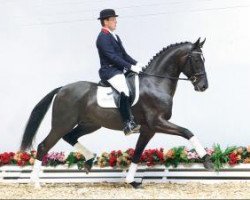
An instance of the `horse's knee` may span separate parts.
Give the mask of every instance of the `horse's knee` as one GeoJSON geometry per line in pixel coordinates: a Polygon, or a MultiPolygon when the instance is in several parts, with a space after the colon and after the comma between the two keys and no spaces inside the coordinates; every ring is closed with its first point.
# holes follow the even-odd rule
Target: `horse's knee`
{"type": "Polygon", "coordinates": [[[183,129],[182,133],[184,134],[181,136],[188,140],[192,137],[193,137],[193,133],[187,129],[183,129]]]}

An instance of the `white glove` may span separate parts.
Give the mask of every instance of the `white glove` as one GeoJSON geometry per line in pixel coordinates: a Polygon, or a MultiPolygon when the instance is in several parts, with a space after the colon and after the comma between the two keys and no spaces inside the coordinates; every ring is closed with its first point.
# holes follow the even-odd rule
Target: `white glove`
{"type": "Polygon", "coordinates": [[[141,63],[137,62],[136,66],[141,67],[139,68],[144,68],[144,65],[141,63]]]}
{"type": "Polygon", "coordinates": [[[136,65],[132,65],[130,70],[138,74],[142,71],[142,65],[141,65],[137,63],[136,65]]]}

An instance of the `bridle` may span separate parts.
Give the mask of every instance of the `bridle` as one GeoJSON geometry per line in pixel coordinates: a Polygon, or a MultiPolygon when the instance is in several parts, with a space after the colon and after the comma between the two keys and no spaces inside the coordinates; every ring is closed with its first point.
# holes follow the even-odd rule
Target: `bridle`
{"type": "Polygon", "coordinates": [[[206,74],[205,70],[201,72],[195,72],[192,62],[193,61],[192,59],[193,55],[191,54],[197,54],[201,55],[201,57],[204,64],[205,60],[205,59],[202,52],[196,51],[192,51],[192,52],[188,54],[188,57],[187,62],[188,62],[190,66],[192,71],[193,71],[193,75],[188,78],[188,80],[190,80],[194,85],[202,76],[206,75],[206,74]]]}
{"type": "Polygon", "coordinates": [[[192,51],[188,53],[187,56],[188,57],[186,61],[185,66],[188,64],[190,65],[193,72],[193,75],[187,78],[182,78],[169,76],[165,76],[153,74],[148,73],[144,72],[140,72],[140,75],[144,75],[151,76],[159,78],[164,78],[176,80],[181,80],[190,81],[194,84],[201,78],[199,77],[206,75],[206,72],[204,71],[196,73],[193,66],[192,62],[193,54],[200,54],[203,61],[204,63],[205,61],[205,59],[202,52],[196,51],[192,51]]]}

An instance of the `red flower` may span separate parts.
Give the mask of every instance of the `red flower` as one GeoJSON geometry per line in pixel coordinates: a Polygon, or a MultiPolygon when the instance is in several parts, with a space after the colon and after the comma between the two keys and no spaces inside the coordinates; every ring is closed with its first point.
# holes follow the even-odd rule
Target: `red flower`
{"type": "Polygon", "coordinates": [[[156,154],[160,161],[163,161],[164,160],[164,156],[162,151],[157,151],[156,154]]]}
{"type": "Polygon", "coordinates": [[[110,155],[113,156],[117,155],[116,154],[116,151],[114,150],[112,151],[111,151],[110,155]]]}
{"type": "Polygon", "coordinates": [[[30,156],[31,157],[28,153],[25,152],[21,154],[21,160],[25,161],[25,162],[30,160],[30,156]]]}
{"type": "Polygon", "coordinates": [[[13,158],[13,154],[12,153],[8,153],[6,152],[1,154],[0,155],[0,164],[9,164],[12,158],[13,158]]]}
{"type": "Polygon", "coordinates": [[[128,150],[126,152],[130,155],[128,156],[133,157],[135,150],[132,148],[128,148],[130,149],[126,149],[128,150]]]}
{"type": "Polygon", "coordinates": [[[26,162],[22,160],[18,160],[20,161],[17,161],[17,165],[20,166],[24,166],[26,162]]]}
{"type": "Polygon", "coordinates": [[[121,156],[122,155],[122,151],[120,150],[117,151],[117,156],[121,156]]]}
{"type": "Polygon", "coordinates": [[[12,156],[12,159],[15,155],[15,153],[14,152],[10,152],[9,154],[11,158],[12,156]]]}
{"type": "Polygon", "coordinates": [[[163,148],[159,149],[161,150],[157,149],[153,149],[145,150],[141,156],[141,159],[140,157],[141,162],[146,162],[147,165],[150,166],[154,165],[160,162],[164,161],[164,159],[163,148]]]}
{"type": "Polygon", "coordinates": [[[231,153],[229,156],[229,163],[230,165],[234,165],[237,164],[237,154],[235,153],[231,153]]]}
{"type": "Polygon", "coordinates": [[[142,162],[145,162],[147,158],[146,154],[144,153],[143,153],[140,158],[141,163],[142,162]]]}
{"type": "Polygon", "coordinates": [[[112,156],[111,156],[109,160],[109,163],[111,167],[114,167],[116,165],[117,159],[116,157],[112,156]]]}

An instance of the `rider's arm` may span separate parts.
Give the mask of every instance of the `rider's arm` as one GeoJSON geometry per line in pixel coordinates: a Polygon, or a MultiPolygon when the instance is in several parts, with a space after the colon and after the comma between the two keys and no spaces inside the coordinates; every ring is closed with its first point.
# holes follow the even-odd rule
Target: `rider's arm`
{"type": "Polygon", "coordinates": [[[126,62],[127,61],[133,65],[136,65],[137,61],[135,60],[130,56],[126,53],[126,50],[124,55],[125,55],[126,62]]]}
{"type": "Polygon", "coordinates": [[[124,69],[129,70],[131,67],[131,63],[128,62],[119,56],[117,54],[110,40],[110,37],[107,35],[103,35],[103,36],[98,38],[97,44],[97,48],[109,59],[114,63],[116,67],[123,71],[124,69]]]}

